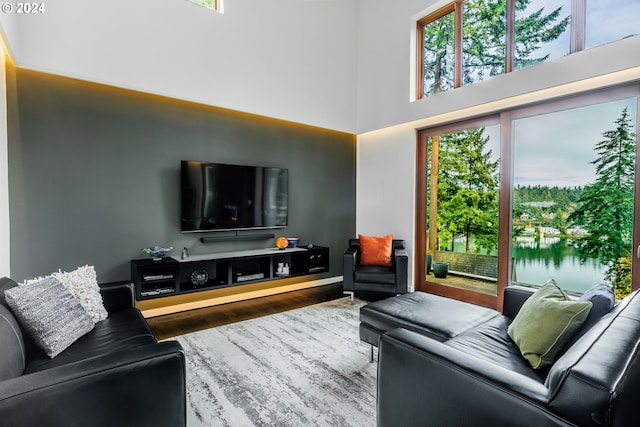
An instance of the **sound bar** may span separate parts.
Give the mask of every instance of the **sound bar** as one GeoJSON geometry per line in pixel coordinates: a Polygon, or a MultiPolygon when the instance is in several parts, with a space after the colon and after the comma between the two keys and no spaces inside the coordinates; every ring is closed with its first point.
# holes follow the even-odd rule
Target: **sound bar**
{"type": "Polygon", "coordinates": [[[276,236],[272,233],[266,233],[262,234],[240,235],[229,236],[229,235],[225,236],[203,237],[199,239],[203,243],[207,243],[225,241],[250,240],[263,240],[273,238],[276,236]]]}

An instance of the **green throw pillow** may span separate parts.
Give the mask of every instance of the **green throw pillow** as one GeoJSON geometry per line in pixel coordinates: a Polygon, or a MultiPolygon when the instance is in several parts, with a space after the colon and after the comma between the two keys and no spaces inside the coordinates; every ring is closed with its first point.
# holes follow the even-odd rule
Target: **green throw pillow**
{"type": "Polygon", "coordinates": [[[521,353],[529,362],[535,370],[552,364],[559,353],[572,336],[586,319],[592,306],[592,302],[573,301],[558,287],[554,281],[550,280],[530,297],[523,305],[508,329],[508,334],[518,347],[521,353]]]}

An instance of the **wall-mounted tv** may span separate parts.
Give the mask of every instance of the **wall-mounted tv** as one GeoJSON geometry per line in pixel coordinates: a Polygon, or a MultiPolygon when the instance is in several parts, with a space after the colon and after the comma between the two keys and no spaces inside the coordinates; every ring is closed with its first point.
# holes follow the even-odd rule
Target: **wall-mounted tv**
{"type": "Polygon", "coordinates": [[[181,161],[181,232],[198,232],[222,230],[233,230],[284,227],[288,225],[288,170],[283,168],[247,166],[195,161],[181,161]]]}

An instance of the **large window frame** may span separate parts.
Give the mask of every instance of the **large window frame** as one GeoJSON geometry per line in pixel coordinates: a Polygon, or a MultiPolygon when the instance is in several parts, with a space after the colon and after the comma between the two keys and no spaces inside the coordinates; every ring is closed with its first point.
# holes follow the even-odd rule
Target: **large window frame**
{"type": "MultiPolygon", "coordinates": [[[[511,284],[512,202],[513,160],[513,139],[512,124],[514,120],[636,96],[637,105],[636,120],[636,160],[634,217],[640,219],[640,83],[636,82],[615,87],[514,108],[497,113],[453,123],[448,123],[428,128],[418,129],[416,147],[416,224],[414,284],[415,289],[462,300],[484,306],[502,310],[504,289],[511,284]],[[500,161],[498,247],[497,295],[495,296],[439,284],[427,280],[425,260],[427,239],[425,232],[426,225],[428,160],[427,138],[464,129],[500,123],[500,161]]],[[[634,221],[633,237],[632,290],[640,289],[640,221],[634,221]]]]}
{"type": "MultiPolygon", "coordinates": [[[[424,91],[424,67],[423,62],[425,54],[424,40],[425,36],[424,31],[426,26],[449,14],[454,13],[454,62],[453,89],[461,87],[463,83],[463,23],[464,5],[467,0],[456,0],[422,17],[416,23],[416,100],[423,99],[426,95],[424,91]]],[[[570,40],[569,55],[585,49],[586,27],[587,0],[572,0],[570,14],[570,40]]],[[[515,29],[516,15],[515,0],[506,0],[506,35],[506,46],[504,70],[508,73],[514,71],[515,43],[515,29]]]]}

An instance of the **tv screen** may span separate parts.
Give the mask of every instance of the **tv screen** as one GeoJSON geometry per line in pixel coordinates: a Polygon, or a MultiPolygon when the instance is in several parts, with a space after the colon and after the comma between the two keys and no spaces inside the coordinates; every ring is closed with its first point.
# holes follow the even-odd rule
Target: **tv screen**
{"type": "Polygon", "coordinates": [[[281,168],[245,166],[193,161],[181,161],[181,231],[188,232],[286,227],[288,223],[288,170],[281,168]]]}

